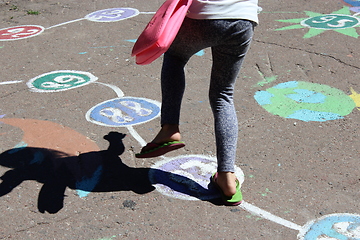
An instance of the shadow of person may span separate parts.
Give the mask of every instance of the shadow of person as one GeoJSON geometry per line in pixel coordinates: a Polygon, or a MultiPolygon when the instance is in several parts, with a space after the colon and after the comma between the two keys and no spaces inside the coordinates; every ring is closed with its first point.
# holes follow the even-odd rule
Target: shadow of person
{"type": "Polygon", "coordinates": [[[61,210],[64,204],[64,193],[67,187],[85,193],[96,192],[132,191],[138,194],[145,194],[155,190],[154,184],[161,184],[166,185],[176,191],[201,199],[195,190],[188,191],[185,189],[197,189],[201,192],[206,192],[207,190],[189,178],[157,169],[147,168],[132,168],[123,163],[119,156],[123,153],[125,149],[123,141],[125,134],[115,132],[111,132],[103,138],[109,142],[109,146],[107,150],[98,151],[83,153],[78,156],[71,156],[63,152],[51,149],[28,147],[11,149],[0,154],[0,165],[11,169],[4,173],[0,178],[2,181],[0,184],[0,197],[9,193],[24,181],[29,180],[34,180],[43,184],[38,197],[38,210],[42,213],[46,212],[54,214],[61,210]],[[161,177],[155,182],[149,180],[149,172],[161,177]],[[174,178],[184,184],[172,184],[174,178]]]}

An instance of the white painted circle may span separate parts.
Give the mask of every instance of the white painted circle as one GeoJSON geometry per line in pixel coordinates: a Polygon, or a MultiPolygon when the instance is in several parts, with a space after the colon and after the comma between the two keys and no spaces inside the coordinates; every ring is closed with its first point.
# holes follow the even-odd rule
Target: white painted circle
{"type": "MultiPolygon", "coordinates": [[[[210,200],[221,197],[218,191],[212,184],[209,185],[211,176],[217,171],[217,161],[215,157],[199,155],[184,155],[171,158],[167,158],[154,164],[151,168],[149,174],[149,179],[159,192],[167,196],[185,200],[210,200]]],[[[235,166],[235,173],[240,183],[244,183],[244,174],[241,169],[235,166]]]]}

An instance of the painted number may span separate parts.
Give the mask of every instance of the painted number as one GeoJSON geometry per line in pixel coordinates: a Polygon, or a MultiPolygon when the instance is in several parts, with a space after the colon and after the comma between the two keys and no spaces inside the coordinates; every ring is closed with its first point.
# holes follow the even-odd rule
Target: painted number
{"type": "Polygon", "coordinates": [[[110,120],[115,123],[120,124],[132,122],[135,119],[127,115],[123,114],[123,112],[119,109],[111,107],[107,107],[109,108],[105,108],[100,111],[100,115],[101,115],[108,118],[110,120]]]}
{"type": "MultiPolygon", "coordinates": [[[[211,185],[209,183],[210,178],[214,172],[216,172],[217,165],[216,158],[207,156],[197,155],[188,155],[186,156],[180,156],[170,159],[168,158],[162,161],[159,161],[152,166],[149,174],[149,178],[152,184],[156,185],[156,189],[163,194],[168,196],[186,200],[210,200],[219,197],[218,191],[211,185]]],[[[235,173],[241,184],[244,180],[244,175],[241,169],[235,166],[235,173]]]]}
{"type": "Polygon", "coordinates": [[[42,87],[47,88],[69,88],[69,87],[83,83],[87,82],[86,81],[84,78],[77,76],[67,75],[63,75],[65,76],[59,76],[53,79],[53,81],[45,82],[41,84],[42,87]],[[72,83],[70,84],[67,83],[72,83]]]}
{"type": "Polygon", "coordinates": [[[110,19],[115,19],[121,17],[122,15],[125,11],[121,10],[111,10],[113,11],[110,11],[106,12],[108,11],[98,13],[98,15],[93,15],[92,18],[94,20],[101,20],[105,18],[110,19]]]}
{"type": "Polygon", "coordinates": [[[160,104],[157,102],[149,99],[129,97],[125,97],[123,98],[118,98],[106,101],[97,105],[89,110],[86,115],[87,120],[96,124],[107,126],[115,127],[126,126],[130,126],[139,124],[144,123],[153,119],[159,116],[160,112],[160,104]]]}
{"type": "Polygon", "coordinates": [[[20,26],[2,29],[0,29],[0,41],[5,41],[22,39],[27,38],[38,35],[38,34],[42,33],[44,29],[42,26],[38,26],[34,25],[33,26],[29,25],[30,26],[20,26]]]}
{"type": "Polygon", "coordinates": [[[345,26],[346,24],[346,22],[354,22],[353,20],[347,19],[342,19],[335,21],[334,22],[338,23],[336,24],[332,24],[333,20],[337,18],[336,16],[328,16],[324,17],[321,17],[320,20],[321,21],[313,20],[313,23],[326,23],[327,25],[328,26],[334,28],[341,28],[345,26]]]}
{"type": "Polygon", "coordinates": [[[340,29],[353,27],[359,24],[360,20],[357,18],[352,16],[344,15],[330,14],[332,15],[327,15],[314,17],[307,19],[303,21],[303,24],[309,27],[321,29],[340,29]]]}
{"type": "Polygon", "coordinates": [[[81,84],[86,82],[87,81],[83,78],[78,76],[67,75],[63,75],[65,76],[58,76],[53,79],[53,81],[45,82],[41,84],[42,87],[47,88],[67,88],[72,86],[75,85],[81,84]],[[72,84],[67,84],[67,83],[71,83],[72,84]]]}
{"type": "Polygon", "coordinates": [[[18,28],[16,29],[11,29],[6,32],[8,33],[1,34],[4,36],[9,35],[13,38],[18,38],[20,37],[32,35],[37,33],[41,30],[35,29],[30,29],[26,30],[25,28],[18,28]]]}
{"type": "MultiPolygon", "coordinates": [[[[124,113],[121,109],[112,107],[101,109],[100,114],[103,116],[108,118],[115,123],[120,124],[133,122],[134,118],[124,113]]],[[[131,110],[138,116],[144,117],[152,114],[152,112],[150,109],[144,108],[141,105],[141,104],[134,101],[120,101],[119,104],[120,104],[126,108],[131,110]]]]}
{"type": "Polygon", "coordinates": [[[30,89],[34,91],[47,92],[62,91],[78,87],[83,86],[92,82],[96,81],[98,78],[91,74],[91,73],[79,71],[63,70],[61,71],[56,71],[48,73],[43,74],[30,80],[27,84],[30,88],[30,89]]]}
{"type": "Polygon", "coordinates": [[[88,14],[88,15],[84,17],[88,20],[96,22],[111,22],[123,20],[128,18],[133,17],[139,14],[139,12],[137,9],[129,8],[113,8],[111,9],[105,9],[101,10],[88,14]]]}
{"type": "Polygon", "coordinates": [[[148,116],[153,113],[152,112],[150,109],[144,108],[142,107],[140,103],[133,101],[122,101],[120,104],[127,108],[132,110],[139,116],[146,117],[144,116],[148,116]]]}

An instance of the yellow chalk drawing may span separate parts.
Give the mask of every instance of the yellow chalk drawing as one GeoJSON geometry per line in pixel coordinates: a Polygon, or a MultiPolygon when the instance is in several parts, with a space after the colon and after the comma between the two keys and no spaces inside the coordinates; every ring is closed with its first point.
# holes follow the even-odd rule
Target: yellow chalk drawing
{"type": "Polygon", "coordinates": [[[355,103],[358,110],[360,111],[360,94],[356,92],[353,88],[350,88],[350,90],[352,94],[350,95],[349,95],[353,100],[355,103]]]}

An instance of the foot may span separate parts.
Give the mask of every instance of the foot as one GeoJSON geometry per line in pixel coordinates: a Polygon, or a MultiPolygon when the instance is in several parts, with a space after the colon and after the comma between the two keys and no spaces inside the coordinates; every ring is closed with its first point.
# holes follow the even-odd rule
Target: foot
{"type": "MultiPolygon", "coordinates": [[[[157,135],[156,136],[151,142],[152,143],[154,143],[160,146],[161,145],[165,143],[176,141],[180,141],[181,139],[180,131],[179,129],[179,125],[177,124],[164,124],[157,135]]],[[[144,153],[150,151],[155,147],[150,144],[148,144],[142,148],[140,153],[144,153]]]]}
{"type": "Polygon", "coordinates": [[[236,177],[234,173],[232,172],[218,172],[218,176],[216,180],[216,182],[221,189],[223,191],[224,195],[231,197],[232,196],[236,193],[236,177]]]}
{"type": "MultiPolygon", "coordinates": [[[[167,142],[178,141],[182,140],[181,139],[181,135],[179,129],[179,125],[175,124],[164,124],[159,132],[156,136],[151,142],[153,143],[160,144],[160,145],[167,142]]],[[[145,151],[149,149],[147,149],[142,150],[145,151]]]]}

